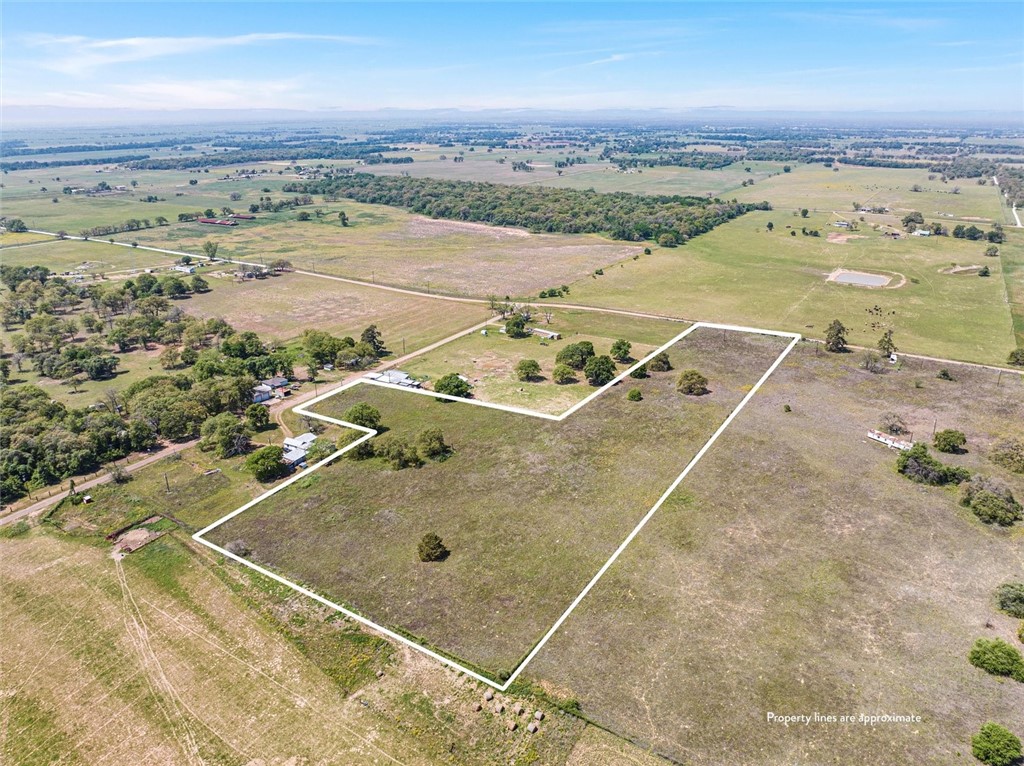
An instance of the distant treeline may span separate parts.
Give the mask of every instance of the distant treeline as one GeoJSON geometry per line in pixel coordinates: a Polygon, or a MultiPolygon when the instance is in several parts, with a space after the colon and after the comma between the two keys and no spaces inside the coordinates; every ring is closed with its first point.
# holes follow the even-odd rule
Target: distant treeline
{"type": "Polygon", "coordinates": [[[390,158],[384,157],[382,153],[401,151],[399,147],[363,142],[342,144],[334,142],[313,140],[296,143],[288,141],[244,141],[245,148],[239,148],[229,151],[196,156],[152,159],[143,158],[142,161],[132,163],[133,168],[151,170],[182,169],[272,161],[292,161],[314,159],[352,159],[363,160],[368,164],[412,163],[412,157],[390,158]]]}
{"type": "Polygon", "coordinates": [[[1024,206],[1024,168],[1002,166],[997,175],[1000,190],[1005,194],[1008,202],[1011,206],[1015,205],[1024,206]]]}
{"type": "Polygon", "coordinates": [[[37,147],[2,148],[3,154],[8,157],[70,153],[97,151],[128,151],[146,149],[180,147],[185,145],[208,142],[210,138],[196,137],[185,137],[153,141],[106,144],[95,144],[61,145],[37,147]]]}
{"type": "Polygon", "coordinates": [[[48,161],[26,161],[0,162],[0,171],[9,171],[43,169],[54,167],[61,167],[71,165],[100,165],[133,163],[147,160],[151,155],[139,154],[96,158],[78,159],[71,160],[67,159],[48,161]]]}
{"type": "Polygon", "coordinates": [[[703,169],[718,169],[726,167],[734,163],[738,158],[734,155],[730,155],[720,152],[681,152],[655,157],[615,157],[609,158],[621,168],[652,167],[667,166],[703,169]]]}
{"type": "Polygon", "coordinates": [[[537,232],[582,233],[606,233],[614,239],[633,241],[656,239],[670,234],[676,242],[684,242],[748,211],[771,209],[769,203],[739,203],[688,196],[653,196],[486,183],[357,173],[285,185],[284,192],[334,195],[365,203],[394,205],[436,218],[521,227],[537,232]]]}

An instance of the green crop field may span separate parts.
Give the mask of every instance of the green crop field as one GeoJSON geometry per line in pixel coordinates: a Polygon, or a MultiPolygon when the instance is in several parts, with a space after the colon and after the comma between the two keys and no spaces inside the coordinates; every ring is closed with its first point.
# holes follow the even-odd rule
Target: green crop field
{"type": "MultiPolygon", "coordinates": [[[[778,210],[750,213],[680,247],[655,250],[653,254],[606,270],[604,276],[587,278],[571,285],[570,302],[663,313],[695,320],[727,322],[801,332],[812,337],[822,337],[827,324],[837,317],[850,329],[850,342],[873,347],[885,329],[894,329],[896,344],[904,351],[979,362],[1004,363],[1015,342],[1001,259],[983,256],[987,244],[945,237],[888,239],[865,223],[844,242],[830,241],[826,235],[841,231],[829,225],[837,217],[815,213],[804,219],[778,210]],[[903,287],[871,289],[825,281],[826,276],[838,267],[895,274],[894,285],[905,276],[903,287]],[[973,273],[948,273],[954,266],[987,265],[993,276],[984,279],[973,273]],[[820,230],[821,237],[802,236],[801,227],[820,230]],[[774,222],[774,232],[766,231],[768,221],[774,222]]],[[[1024,243],[1024,234],[1007,228],[1008,241],[1001,249],[1016,263],[1024,243]]]]}
{"type": "Polygon", "coordinates": [[[511,671],[560,614],[785,346],[783,339],[700,328],[669,351],[676,370],[634,382],[645,393],[643,402],[626,401],[632,382],[615,387],[561,423],[371,386],[356,386],[323,402],[317,410],[339,418],[352,403],[366,401],[380,409],[388,437],[412,438],[425,427],[440,428],[455,451],[446,461],[398,471],[388,469],[381,459],[339,459],[207,533],[219,546],[240,539],[252,550],[252,562],[271,567],[383,623],[404,629],[495,674],[511,671]],[[678,370],[697,366],[710,379],[710,395],[689,398],[674,391],[678,370]],[[439,533],[453,553],[443,564],[421,564],[415,546],[428,531],[439,533]]]}
{"type": "Polygon", "coordinates": [[[997,720],[1016,731],[1024,731],[1024,685],[989,676],[968,664],[967,654],[976,637],[998,637],[1015,644],[1018,622],[994,608],[993,591],[1002,581],[1019,580],[1024,564],[1023,530],[988,527],[959,505],[956,491],[913,484],[894,471],[896,453],[865,437],[887,410],[902,416],[916,439],[929,440],[933,429],[956,428],[967,434],[967,454],[941,455],[942,461],[1006,481],[1018,498],[1024,495],[1024,475],[1010,473],[987,459],[994,438],[1013,435],[1024,439],[1024,381],[1020,376],[949,364],[954,381],[936,379],[942,364],[910,360],[898,371],[876,376],[858,368],[856,356],[820,353],[810,344],[800,344],[760,391],[528,668],[527,675],[580,700],[584,715],[675,761],[697,764],[748,763],[907,763],[935,765],[964,762],[965,743],[985,720],[997,720]],[[769,711],[779,714],[920,714],[922,723],[773,725],[765,720],[769,711]]]}
{"type": "MultiPolygon", "coordinates": [[[[103,274],[161,268],[172,265],[176,260],[175,256],[111,244],[104,239],[87,241],[65,240],[48,237],[42,243],[29,246],[12,248],[3,252],[3,262],[10,265],[25,266],[42,265],[57,273],[72,271],[85,275],[103,274]]],[[[117,236],[117,241],[127,241],[129,234],[117,236]]]]}
{"type": "MultiPolygon", "coordinates": [[[[577,373],[576,383],[556,384],[550,379],[557,353],[567,344],[585,341],[592,342],[597,354],[608,354],[611,344],[617,339],[625,339],[632,344],[631,357],[639,360],[686,328],[684,323],[565,309],[551,311],[551,323],[540,322],[537,327],[562,333],[562,340],[549,340],[536,336],[514,340],[499,331],[500,323],[491,325],[486,336],[478,332],[455,340],[402,365],[402,371],[431,382],[450,372],[459,372],[470,379],[475,397],[482,400],[558,415],[593,392],[582,373],[577,373]],[[535,359],[541,366],[541,379],[528,382],[520,381],[512,374],[516,365],[522,359],[535,359]]],[[[632,365],[630,361],[616,365],[620,371],[632,365]]]]}

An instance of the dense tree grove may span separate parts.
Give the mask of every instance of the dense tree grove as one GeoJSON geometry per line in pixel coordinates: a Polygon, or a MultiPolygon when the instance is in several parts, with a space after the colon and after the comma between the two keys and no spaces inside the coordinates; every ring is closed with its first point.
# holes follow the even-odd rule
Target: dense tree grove
{"type": "Polygon", "coordinates": [[[284,192],[330,195],[350,198],[360,202],[400,206],[431,217],[521,227],[540,232],[583,233],[605,233],[615,239],[632,241],[653,240],[666,233],[673,235],[677,242],[684,242],[748,211],[770,209],[769,203],[742,203],[683,196],[652,196],[540,187],[530,185],[520,186],[358,173],[287,184],[284,192]]]}

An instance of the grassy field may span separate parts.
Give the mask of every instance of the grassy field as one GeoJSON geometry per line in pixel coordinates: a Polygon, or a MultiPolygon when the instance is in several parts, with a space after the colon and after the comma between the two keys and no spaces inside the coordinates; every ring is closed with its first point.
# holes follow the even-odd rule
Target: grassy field
{"type": "MultiPolygon", "coordinates": [[[[683,323],[564,309],[553,310],[551,323],[547,324],[542,320],[538,327],[559,332],[564,336],[561,340],[546,340],[536,336],[514,340],[499,332],[499,323],[489,327],[487,337],[475,332],[423,355],[402,366],[404,372],[433,381],[453,371],[470,378],[475,398],[555,414],[561,413],[593,391],[581,373],[576,383],[557,385],[551,379],[557,353],[567,344],[583,341],[592,342],[597,354],[608,354],[612,343],[620,337],[632,343],[631,356],[640,359],[682,331],[687,326],[683,323]],[[521,383],[512,372],[521,359],[534,359],[540,363],[542,380],[521,383]]],[[[617,364],[620,371],[632,366],[631,362],[617,364]]]]}
{"type": "Polygon", "coordinates": [[[1016,376],[952,365],[954,383],[936,379],[939,364],[909,361],[899,371],[878,377],[858,369],[855,355],[830,356],[805,343],[794,351],[585,601],[529,667],[526,675],[579,700],[586,716],[677,761],[691,764],[896,763],[933,764],[971,763],[969,738],[985,720],[999,721],[1014,731],[1024,731],[1024,685],[998,680],[968,665],[967,653],[975,638],[999,636],[1016,644],[1017,622],[994,609],[993,590],[999,583],[1020,577],[1024,563],[1024,527],[1008,532],[986,527],[957,503],[957,492],[913,484],[894,472],[895,453],[865,437],[887,409],[902,415],[917,438],[928,439],[934,427],[964,430],[969,452],[942,460],[1008,480],[1018,497],[1024,495],[1024,477],[1003,471],[986,459],[993,437],[1024,434],[1024,381],[1016,376]],[[781,714],[917,714],[921,724],[815,724],[785,728],[765,721],[769,710],[781,714]]]}
{"type": "Polygon", "coordinates": [[[280,257],[290,260],[296,268],[380,283],[464,295],[529,295],[550,287],[555,287],[638,253],[642,249],[634,244],[614,242],[595,235],[564,235],[532,234],[523,230],[452,221],[435,220],[383,205],[366,205],[348,201],[323,205],[324,217],[304,222],[297,221],[295,211],[259,215],[258,221],[245,221],[231,229],[200,224],[179,224],[133,233],[132,238],[144,244],[199,253],[205,240],[219,243],[219,256],[265,264],[280,257]],[[349,217],[350,225],[342,228],[336,214],[343,209],[349,217]]]}
{"type": "Polygon", "coordinates": [[[712,394],[689,398],[675,392],[676,371],[634,382],[644,393],[644,402],[627,402],[626,393],[634,381],[615,387],[564,422],[556,423],[367,385],[346,391],[319,405],[323,412],[339,418],[349,405],[364,400],[379,408],[389,435],[412,439],[422,428],[439,427],[456,452],[448,460],[415,469],[389,470],[381,459],[336,461],[208,533],[220,546],[241,538],[253,550],[252,561],[273,568],[379,621],[403,629],[496,674],[514,668],[785,346],[778,338],[699,329],[671,349],[676,370],[697,366],[709,377],[712,394]],[[420,564],[415,545],[427,531],[438,532],[453,552],[442,564],[420,564]]]}
{"type": "MultiPolygon", "coordinates": [[[[73,271],[89,275],[127,272],[171,266],[176,260],[175,256],[111,244],[104,240],[77,241],[43,237],[41,243],[30,246],[13,248],[3,252],[3,262],[12,265],[28,266],[43,265],[58,273],[73,271]]],[[[119,241],[127,241],[131,234],[116,236],[119,241]]]]}
{"type": "Polygon", "coordinates": [[[202,317],[222,317],[238,330],[255,330],[266,340],[288,341],[297,338],[307,328],[321,329],[340,336],[349,335],[357,338],[366,325],[376,323],[381,332],[385,343],[394,355],[400,355],[403,349],[410,351],[446,337],[489,317],[487,305],[445,301],[355,285],[339,281],[290,273],[268,279],[239,282],[228,279],[211,279],[212,292],[193,296],[184,307],[189,313],[202,317]]]}
{"type": "Polygon", "coordinates": [[[394,656],[387,644],[297,597],[292,591],[246,570],[221,561],[173,532],[118,563],[110,559],[108,545],[72,540],[58,534],[37,531],[2,542],[0,604],[4,617],[0,631],[1,693],[0,760],[30,766],[58,763],[74,766],[107,762],[178,764],[259,764],[314,763],[343,765],[397,763],[421,766],[444,762],[480,765],[572,762],[574,752],[617,752],[644,757],[628,744],[598,733],[541,699],[523,698],[529,710],[546,712],[540,735],[525,732],[525,718],[511,712],[516,698],[500,694],[506,713],[473,710],[482,697],[480,685],[454,673],[441,672],[424,658],[394,656]],[[516,717],[521,725],[511,732],[507,723],[516,717]]]}
{"type": "Polygon", "coordinates": [[[946,237],[888,239],[865,223],[845,242],[828,241],[827,233],[840,231],[829,224],[839,218],[826,214],[812,214],[806,219],[777,211],[750,213],[680,247],[664,249],[572,284],[569,302],[655,312],[691,319],[745,324],[801,332],[820,339],[831,319],[838,318],[850,329],[850,342],[873,347],[885,329],[894,329],[896,344],[904,351],[979,362],[1004,363],[1015,342],[1001,261],[1015,263],[1010,281],[1019,284],[1024,232],[1007,228],[1007,243],[1000,248],[1005,258],[984,257],[985,244],[946,237]],[[829,282],[824,277],[838,267],[882,272],[907,278],[904,286],[893,289],[869,289],[829,282]],[[992,277],[946,273],[954,265],[988,265],[992,277]],[[821,230],[822,237],[802,236],[800,227],[821,230]],[[767,222],[774,222],[774,232],[766,231],[767,222]]]}

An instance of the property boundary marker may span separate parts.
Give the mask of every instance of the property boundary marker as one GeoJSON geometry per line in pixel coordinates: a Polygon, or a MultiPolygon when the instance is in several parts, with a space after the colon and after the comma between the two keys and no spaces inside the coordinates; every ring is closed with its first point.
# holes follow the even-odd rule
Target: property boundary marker
{"type": "Polygon", "coordinates": [[[338,611],[381,634],[423,653],[500,691],[506,691],[654,515],[788,355],[801,339],[801,334],[716,323],[696,322],[560,415],[553,415],[521,408],[468,399],[361,378],[341,386],[293,408],[293,412],[361,432],[363,436],[192,535],[194,540],[318,602],[338,611]],[[370,385],[555,421],[562,421],[624,379],[634,370],[700,328],[704,328],[790,338],[790,342],[654,504],[555,622],[518,665],[504,683],[499,683],[445,656],[316,593],[221,547],[203,538],[209,532],[264,500],[331,462],[376,435],[378,431],[313,412],[308,408],[342,392],[360,385],[370,385]]]}

